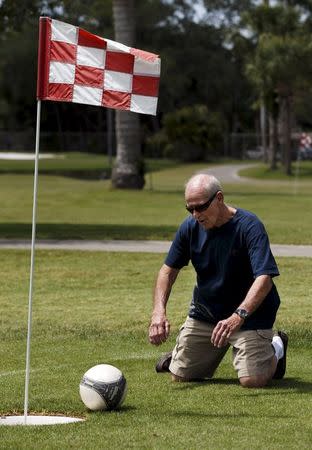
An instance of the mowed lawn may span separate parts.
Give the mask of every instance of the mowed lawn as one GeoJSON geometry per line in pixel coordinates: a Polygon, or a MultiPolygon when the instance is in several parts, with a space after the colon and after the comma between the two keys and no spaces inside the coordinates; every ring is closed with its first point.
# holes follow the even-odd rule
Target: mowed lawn
{"type": "MultiPolygon", "coordinates": [[[[231,352],[227,354],[214,379],[204,383],[172,384],[167,374],[156,374],[154,367],[159,354],[172,348],[178,328],[186,316],[194,279],[191,267],[184,269],[174,288],[168,308],[172,329],[170,340],[160,348],[152,347],[147,340],[147,331],[151,309],[153,284],[164,255],[67,251],[36,251],[35,267],[29,409],[31,414],[63,414],[86,418],[85,423],[40,427],[0,427],[0,445],[1,449],[175,449],[281,449],[310,448],[312,439],[311,324],[311,258],[278,258],[281,276],[276,281],[282,300],[276,326],[285,329],[290,337],[287,374],[284,380],[274,382],[265,389],[244,389],[239,386],[231,362],[231,352]],[[89,413],[79,398],[79,382],[85,370],[98,363],[112,363],[124,372],[129,386],[127,398],[119,412],[89,413]]],[[[37,237],[63,239],[171,239],[179,223],[186,215],[183,198],[183,184],[193,173],[209,165],[195,164],[168,168],[148,174],[145,190],[138,192],[112,190],[109,181],[79,179],[39,174],[37,220],[37,237]]],[[[2,264],[0,300],[0,414],[23,414],[30,253],[26,251],[0,250],[2,264]]],[[[312,183],[308,176],[301,179],[258,181],[224,186],[227,203],[255,211],[267,226],[272,243],[311,244],[312,203],[311,196],[312,183]]],[[[32,174],[2,174],[0,178],[0,238],[21,238],[30,240],[31,229],[33,180],[32,174]]]]}
{"type": "MultiPolygon", "coordinates": [[[[173,167],[146,174],[146,188],[142,191],[119,191],[112,189],[109,180],[87,180],[56,176],[39,175],[37,219],[37,237],[55,239],[151,239],[170,240],[174,235],[177,226],[186,216],[183,195],[184,184],[191,175],[198,171],[212,166],[204,163],[173,167]]],[[[229,204],[251,210],[260,216],[267,227],[272,244],[311,244],[312,202],[312,179],[305,177],[297,179],[293,178],[286,180],[257,180],[242,184],[224,185],[226,200],[229,204]]],[[[33,183],[33,175],[2,174],[0,178],[0,200],[1,204],[0,227],[0,238],[30,238],[31,234],[33,183]]]]}
{"type": "MultiPolygon", "coordinates": [[[[33,427],[0,427],[0,449],[7,449],[142,449],[311,449],[312,429],[311,332],[311,258],[278,258],[281,275],[276,281],[282,300],[276,326],[286,329],[290,337],[287,374],[284,380],[272,382],[266,389],[244,389],[239,386],[231,362],[231,352],[227,354],[213,381],[201,383],[173,384],[166,374],[156,374],[154,366],[159,354],[172,348],[177,330],[186,314],[194,278],[193,270],[189,267],[183,270],[174,288],[168,310],[173,330],[169,341],[160,348],[152,347],[147,340],[147,331],[151,308],[152,288],[157,270],[162,263],[164,254],[128,254],[89,252],[37,251],[36,261],[29,403],[30,414],[63,414],[86,418],[86,422],[68,425],[33,427]],[[79,398],[78,389],[80,378],[88,368],[99,363],[110,363],[120,368],[126,376],[129,388],[127,397],[120,411],[97,413],[88,413],[79,398]]],[[[23,414],[28,291],[29,251],[0,250],[2,264],[0,300],[0,414],[23,414]]]]}

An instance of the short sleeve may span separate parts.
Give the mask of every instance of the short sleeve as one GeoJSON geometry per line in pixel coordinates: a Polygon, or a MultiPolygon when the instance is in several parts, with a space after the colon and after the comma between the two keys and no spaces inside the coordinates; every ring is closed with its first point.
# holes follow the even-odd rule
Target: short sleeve
{"type": "Polygon", "coordinates": [[[269,275],[273,277],[279,275],[278,268],[270,248],[269,238],[263,224],[258,220],[254,220],[249,226],[247,231],[246,238],[246,243],[252,269],[255,278],[261,275],[269,275]]]}
{"type": "Polygon", "coordinates": [[[164,263],[170,267],[180,269],[184,266],[188,265],[190,258],[190,240],[188,236],[187,224],[184,222],[179,228],[172,243],[167,256],[164,263]]]}

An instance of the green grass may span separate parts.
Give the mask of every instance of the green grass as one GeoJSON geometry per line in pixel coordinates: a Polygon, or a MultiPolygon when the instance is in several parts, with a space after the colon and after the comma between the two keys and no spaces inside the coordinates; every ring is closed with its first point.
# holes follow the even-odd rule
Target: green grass
{"type": "MultiPolygon", "coordinates": [[[[109,170],[107,158],[103,156],[77,153],[70,153],[61,158],[40,161],[39,168],[38,206],[37,211],[37,238],[42,239],[145,239],[171,240],[178,225],[185,217],[183,191],[186,180],[197,171],[215,166],[216,163],[202,163],[178,165],[173,161],[161,160],[147,160],[147,165],[150,169],[146,176],[146,185],[143,191],[113,190],[109,180],[92,179],[97,171],[109,170]],[[73,178],[54,175],[58,172],[64,174],[70,173],[84,178],[73,178]]],[[[311,244],[312,202],[312,178],[305,177],[294,177],[287,180],[255,179],[242,184],[224,185],[226,200],[229,204],[253,211],[263,220],[267,228],[272,242],[283,244],[311,244]]],[[[33,183],[33,161],[6,161],[0,160],[0,200],[1,204],[0,229],[0,238],[17,238],[30,239],[31,234],[33,183]],[[20,174],[4,173],[7,171],[20,171],[20,174]]],[[[249,170],[263,175],[263,169],[255,167],[249,170]]],[[[304,162],[307,171],[311,162],[304,162]]]]}
{"type": "Polygon", "coordinates": [[[277,170],[273,171],[269,170],[268,165],[262,164],[258,164],[254,167],[243,169],[239,172],[241,176],[249,177],[257,179],[268,180],[290,180],[298,178],[301,180],[305,180],[306,179],[311,180],[312,176],[312,161],[296,161],[292,163],[292,175],[286,175],[283,170],[280,164],[278,165],[277,170]]]}
{"type": "MultiPolygon", "coordinates": [[[[183,195],[183,187],[186,180],[196,171],[207,167],[207,164],[194,164],[165,169],[148,174],[146,187],[143,191],[113,190],[109,181],[93,180],[86,180],[44,175],[39,175],[37,219],[37,238],[71,239],[154,239],[166,240],[173,238],[177,225],[186,217],[183,195]]],[[[226,201],[230,204],[253,211],[262,219],[268,230],[271,242],[283,244],[311,244],[312,204],[312,181],[306,180],[295,183],[291,181],[256,181],[241,184],[224,185],[226,201]]],[[[0,231],[0,238],[30,238],[31,234],[33,183],[33,175],[14,175],[2,174],[0,178],[0,200],[1,204],[0,231]]]]}
{"type": "MultiPolygon", "coordinates": [[[[55,153],[53,157],[49,158],[40,158],[39,163],[39,170],[41,174],[70,176],[78,178],[96,179],[108,177],[111,172],[110,162],[107,155],[77,152],[69,152],[65,153],[55,153]]],[[[34,170],[34,160],[10,160],[0,159],[0,174],[33,174],[34,170]]],[[[146,159],[145,162],[147,172],[158,170],[169,167],[178,166],[177,162],[173,160],[163,159],[146,159]]]]}
{"type": "MultiPolygon", "coordinates": [[[[282,300],[276,326],[286,329],[290,337],[287,376],[283,381],[275,381],[265,389],[244,389],[239,386],[231,362],[231,353],[227,354],[213,381],[204,383],[172,384],[167,374],[155,374],[154,365],[160,353],[172,348],[178,327],[185,317],[194,280],[194,274],[191,268],[184,269],[173,290],[167,310],[173,329],[169,341],[158,349],[147,343],[147,330],[151,309],[151,294],[156,272],[161,265],[164,255],[44,251],[38,251],[36,257],[30,385],[30,413],[45,414],[61,413],[86,418],[84,423],[43,427],[1,427],[0,449],[100,449],[104,448],[163,449],[309,449],[311,444],[312,432],[311,391],[311,286],[310,279],[312,259],[278,259],[281,275],[276,281],[282,300]],[[110,363],[120,368],[126,376],[129,387],[127,398],[119,412],[88,413],[79,398],[78,387],[82,374],[90,367],[101,362],[110,363]]],[[[0,414],[23,414],[24,379],[28,291],[29,253],[24,251],[7,251],[1,250],[2,278],[0,297],[0,414]]]]}

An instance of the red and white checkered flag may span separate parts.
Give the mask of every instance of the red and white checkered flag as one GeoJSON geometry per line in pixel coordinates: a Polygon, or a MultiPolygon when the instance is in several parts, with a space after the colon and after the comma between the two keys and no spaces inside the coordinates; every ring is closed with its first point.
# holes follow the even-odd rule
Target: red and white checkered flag
{"type": "Polygon", "coordinates": [[[94,35],[83,29],[60,21],[45,17],[40,17],[38,64],[37,99],[42,100],[62,101],[107,107],[124,110],[128,110],[138,113],[156,115],[161,64],[158,55],[129,47],[117,42],[94,35]]]}

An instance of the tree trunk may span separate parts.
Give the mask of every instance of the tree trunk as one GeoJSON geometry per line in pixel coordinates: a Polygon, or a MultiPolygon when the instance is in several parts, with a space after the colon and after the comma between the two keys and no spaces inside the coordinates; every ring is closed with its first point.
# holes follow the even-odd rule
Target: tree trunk
{"type": "Polygon", "coordinates": [[[281,96],[281,119],[282,141],[282,162],[284,167],[284,171],[287,175],[291,175],[291,98],[289,95],[281,96]]]}
{"type": "Polygon", "coordinates": [[[287,95],[286,102],[286,141],[287,143],[285,157],[285,172],[288,176],[292,174],[291,160],[292,146],[291,140],[292,120],[292,104],[291,97],[287,95]]]}
{"type": "MultiPolygon", "coordinates": [[[[115,165],[112,174],[112,185],[116,188],[142,189],[144,185],[144,165],[141,150],[140,124],[138,114],[128,111],[123,111],[117,110],[115,115],[116,135],[117,147],[116,151],[117,153],[115,165]]],[[[134,0],[113,0],[113,12],[115,31],[115,40],[131,47],[135,47],[135,21],[134,0]]]]}
{"type": "Polygon", "coordinates": [[[267,163],[269,159],[268,153],[267,138],[267,129],[266,108],[264,103],[261,104],[260,113],[260,122],[261,140],[261,144],[263,151],[263,163],[267,163]]]}
{"type": "Polygon", "coordinates": [[[269,117],[269,158],[270,170],[276,170],[277,168],[277,160],[278,138],[277,118],[272,115],[274,114],[270,114],[269,117]]]}

